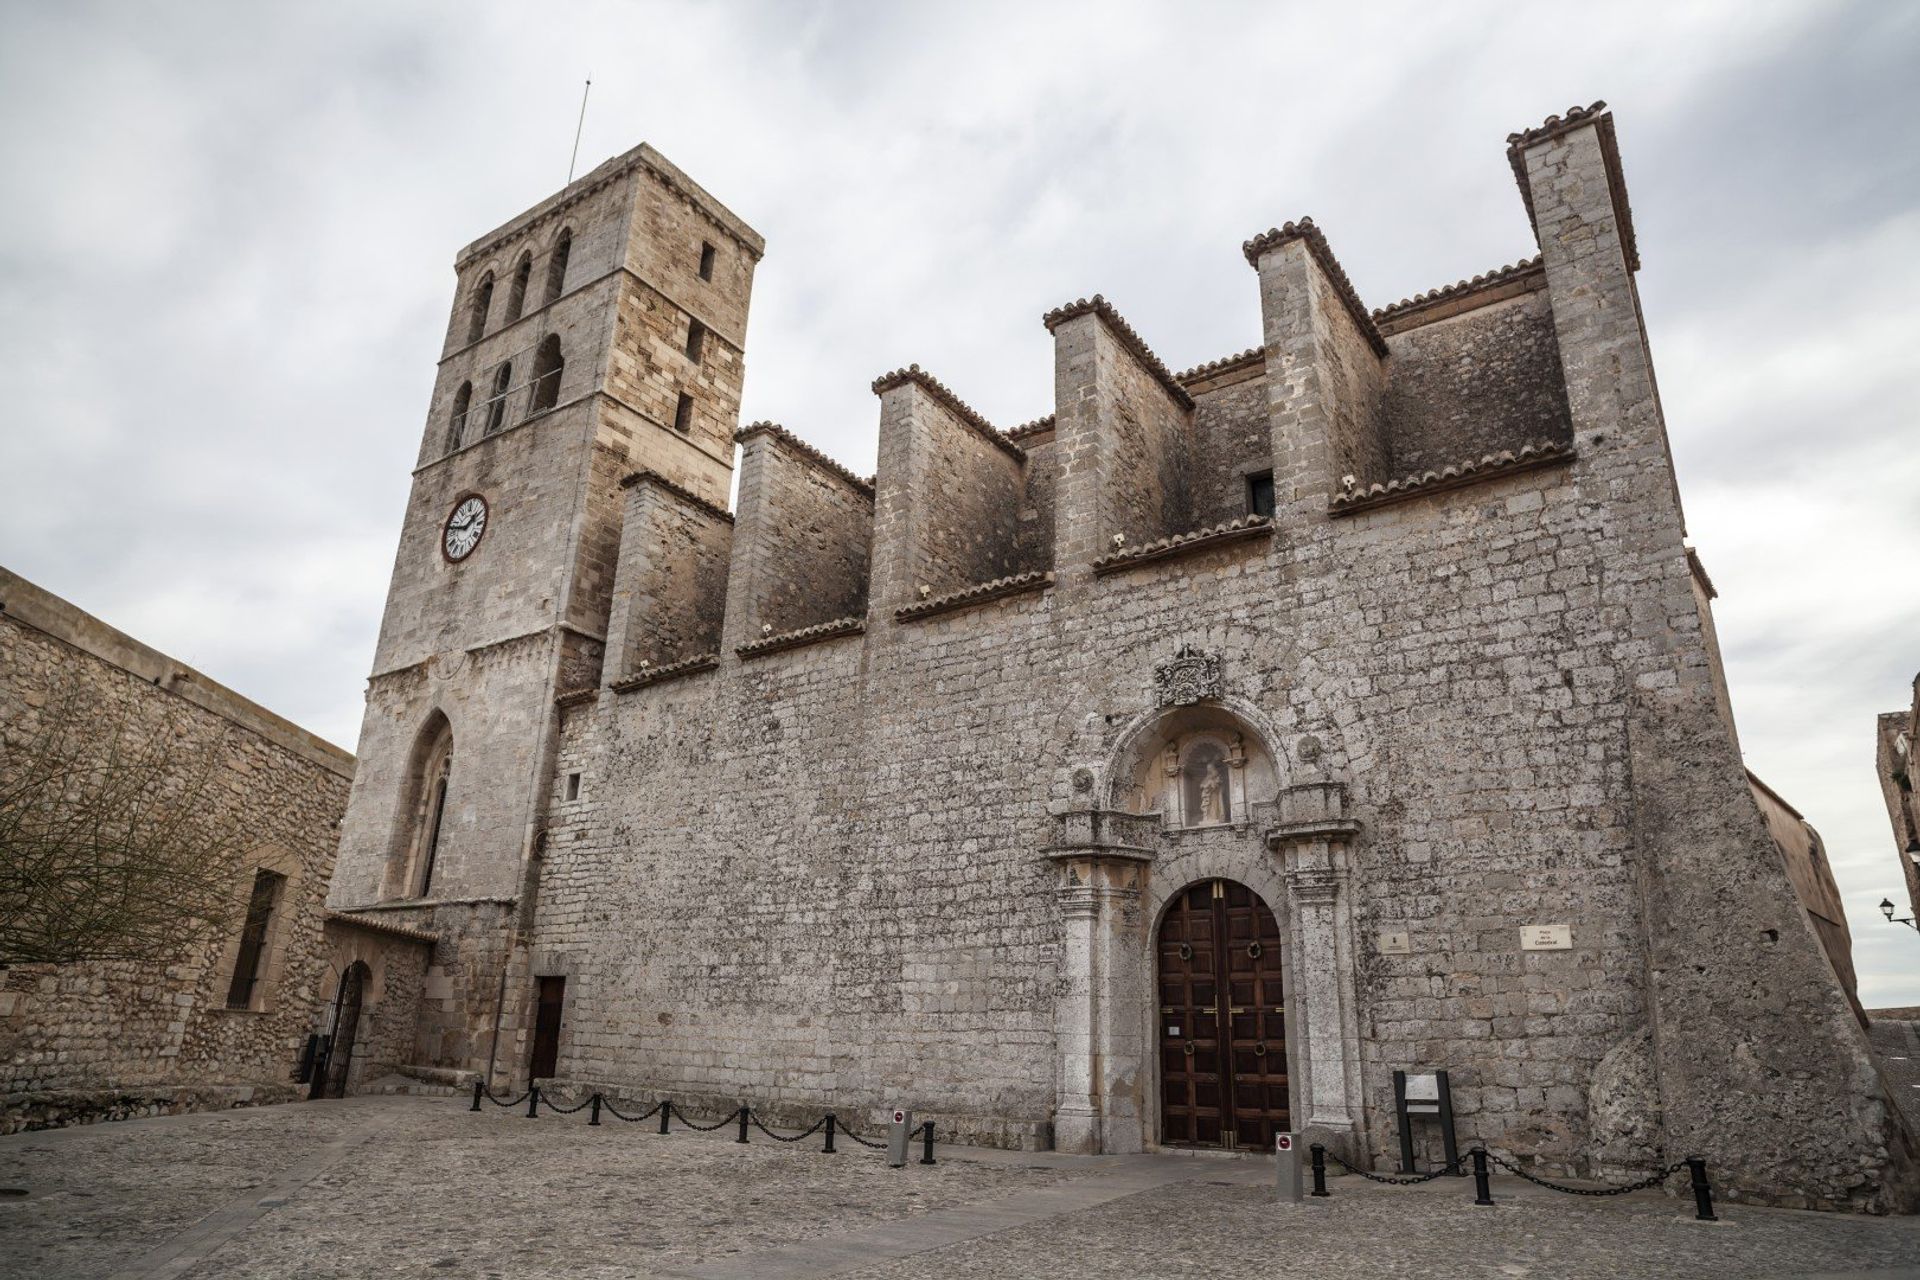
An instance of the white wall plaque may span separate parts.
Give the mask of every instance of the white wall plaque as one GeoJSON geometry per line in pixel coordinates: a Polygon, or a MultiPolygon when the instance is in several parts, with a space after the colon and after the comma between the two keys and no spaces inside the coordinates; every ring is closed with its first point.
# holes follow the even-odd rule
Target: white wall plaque
{"type": "Polygon", "coordinates": [[[1377,951],[1382,954],[1410,954],[1410,938],[1408,933],[1404,931],[1380,932],[1377,939],[1377,951]]]}
{"type": "Polygon", "coordinates": [[[1521,947],[1526,951],[1571,949],[1571,926],[1564,924],[1524,926],[1521,931],[1521,947]]]}

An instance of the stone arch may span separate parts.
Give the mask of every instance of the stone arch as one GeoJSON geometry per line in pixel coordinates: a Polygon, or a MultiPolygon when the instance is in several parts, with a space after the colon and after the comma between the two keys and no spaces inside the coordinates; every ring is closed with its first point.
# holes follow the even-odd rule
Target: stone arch
{"type": "Polygon", "coordinates": [[[1185,705],[1158,708],[1135,717],[1119,733],[1103,765],[1103,803],[1105,808],[1136,813],[1159,813],[1168,827],[1195,827],[1208,823],[1187,820],[1194,780],[1187,772],[1192,747],[1209,746],[1238,774],[1237,785],[1227,788],[1224,822],[1245,823],[1251,805],[1271,802],[1291,769],[1284,753],[1285,739],[1255,706],[1237,698],[1218,698],[1185,705]],[[1168,787],[1167,751],[1172,750],[1181,768],[1182,787],[1168,787]]]}
{"type": "Polygon", "coordinates": [[[388,898],[425,898],[432,887],[436,861],[442,847],[448,794],[451,786],[454,740],[451,722],[438,706],[429,712],[417,733],[402,780],[383,893],[388,898]]]}

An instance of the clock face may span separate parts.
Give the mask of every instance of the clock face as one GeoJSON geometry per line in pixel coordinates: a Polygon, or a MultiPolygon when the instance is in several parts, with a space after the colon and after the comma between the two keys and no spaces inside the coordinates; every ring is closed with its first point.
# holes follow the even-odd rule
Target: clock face
{"type": "Polygon", "coordinates": [[[478,545],[486,528],[488,517],[488,508],[484,499],[478,495],[470,495],[459,501],[448,518],[443,533],[443,552],[450,561],[458,562],[470,555],[478,545]]]}

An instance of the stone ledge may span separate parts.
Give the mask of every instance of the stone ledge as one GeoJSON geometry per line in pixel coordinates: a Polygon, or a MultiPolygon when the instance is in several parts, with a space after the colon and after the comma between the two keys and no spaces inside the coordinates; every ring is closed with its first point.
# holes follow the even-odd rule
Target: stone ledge
{"type": "Polygon", "coordinates": [[[1330,514],[1340,516],[1373,509],[1409,499],[1458,488],[1489,479],[1571,461],[1576,457],[1573,445],[1542,440],[1524,445],[1517,451],[1510,450],[1487,454],[1473,460],[1371,486],[1334,495],[1329,503],[1330,514]]]}
{"type": "Polygon", "coordinates": [[[1142,564],[1186,556],[1234,542],[1268,536],[1274,531],[1272,521],[1265,516],[1249,515],[1208,528],[1165,538],[1097,558],[1093,563],[1093,572],[1099,576],[1120,572],[1142,564]]]}
{"type": "Polygon", "coordinates": [[[895,611],[895,619],[900,622],[912,622],[1019,594],[1046,589],[1053,585],[1055,575],[1050,571],[1032,571],[965,587],[955,591],[907,605],[895,611]]]}
{"type": "Polygon", "coordinates": [[[1099,316],[1121,342],[1183,408],[1190,410],[1195,406],[1187,390],[1133,328],[1103,295],[1097,293],[1090,299],[1082,298],[1049,311],[1043,318],[1043,323],[1051,334],[1060,324],[1083,315],[1092,314],[1099,316]]]}
{"type": "Polygon", "coordinates": [[[864,616],[854,615],[785,632],[767,634],[761,638],[736,647],[735,653],[743,659],[750,659],[843,636],[861,634],[865,629],[864,616]]]}
{"type": "Polygon", "coordinates": [[[997,447],[1019,461],[1026,461],[1025,450],[1001,432],[943,383],[921,369],[917,363],[884,374],[874,380],[870,387],[877,396],[912,382],[918,385],[968,426],[997,447]]]}
{"type": "Polygon", "coordinates": [[[713,652],[698,655],[660,666],[647,668],[607,686],[617,694],[625,694],[639,689],[671,680],[715,669],[719,663],[719,656],[713,652]]]}
{"type": "Polygon", "coordinates": [[[862,477],[777,423],[763,420],[754,422],[736,432],[733,438],[739,445],[756,436],[764,435],[775,441],[788,447],[805,461],[852,487],[870,502],[874,496],[874,479],[862,477]]]}
{"type": "Polygon", "coordinates": [[[723,507],[678,484],[655,471],[648,469],[641,469],[620,480],[620,487],[626,489],[645,484],[656,488],[730,524],[734,522],[734,515],[723,507]]]}
{"type": "Polygon", "coordinates": [[[1331,249],[1324,235],[1308,216],[1257,235],[1243,244],[1243,251],[1249,263],[1257,269],[1259,257],[1268,250],[1297,240],[1303,242],[1332,282],[1339,297],[1356,325],[1377,354],[1383,357],[1388,354],[1386,342],[1331,249]]]}

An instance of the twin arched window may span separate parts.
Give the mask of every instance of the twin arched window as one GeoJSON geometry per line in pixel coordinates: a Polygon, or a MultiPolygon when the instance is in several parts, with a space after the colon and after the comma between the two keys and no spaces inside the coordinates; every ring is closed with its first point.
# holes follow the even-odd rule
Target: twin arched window
{"type": "MultiPolygon", "coordinates": [[[[560,296],[564,288],[572,237],[571,228],[562,228],[548,260],[542,306],[552,303],[560,296]]],[[[503,321],[510,324],[523,316],[533,268],[532,252],[525,249],[517,259],[510,282],[503,321]]],[[[494,282],[493,272],[488,271],[481,277],[471,300],[466,342],[471,345],[485,335],[490,314],[494,282]]]]}
{"type": "Polygon", "coordinates": [[[543,305],[555,301],[563,291],[572,238],[570,228],[562,228],[549,259],[543,305]]]}

